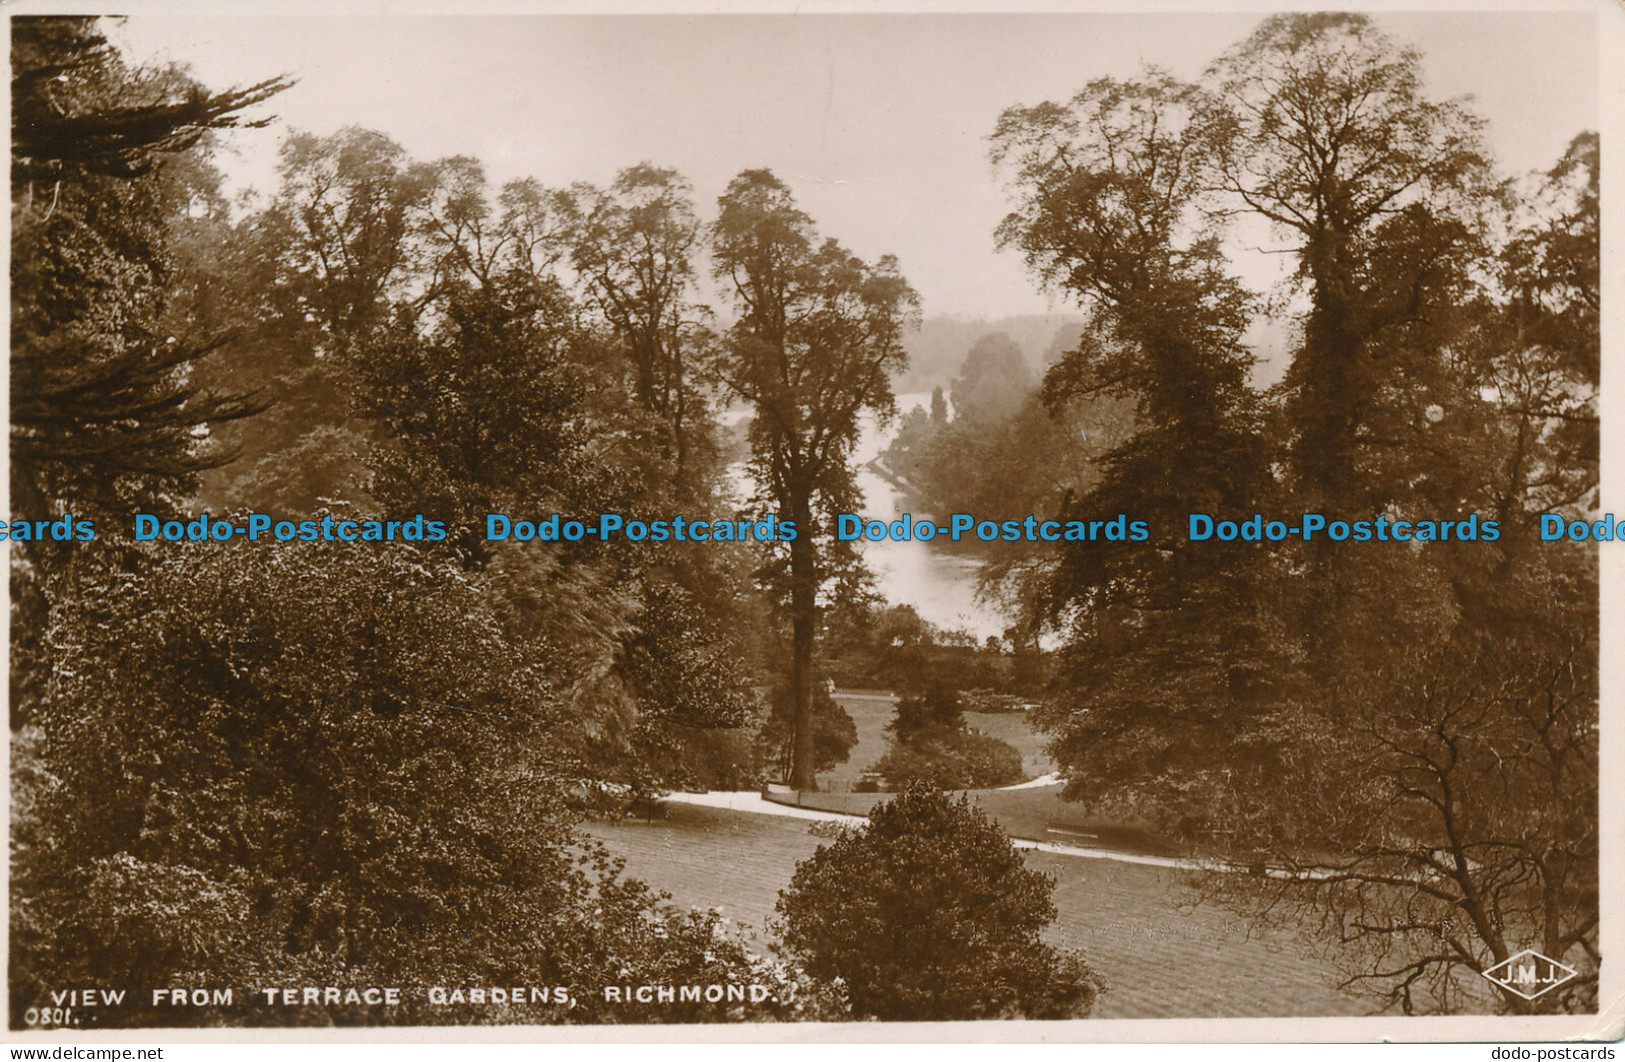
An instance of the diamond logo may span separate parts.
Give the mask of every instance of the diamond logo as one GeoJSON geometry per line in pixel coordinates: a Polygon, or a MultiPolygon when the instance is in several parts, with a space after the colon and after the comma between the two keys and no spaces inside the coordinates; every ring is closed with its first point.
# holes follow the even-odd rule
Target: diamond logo
{"type": "Polygon", "coordinates": [[[1530,1001],[1578,976],[1577,971],[1532,949],[1526,949],[1482,972],[1482,976],[1501,987],[1530,1001]]]}

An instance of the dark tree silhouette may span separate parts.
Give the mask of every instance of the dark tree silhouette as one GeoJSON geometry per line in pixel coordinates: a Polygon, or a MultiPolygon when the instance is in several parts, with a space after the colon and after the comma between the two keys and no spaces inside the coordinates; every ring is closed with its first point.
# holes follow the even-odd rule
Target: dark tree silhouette
{"type": "Polygon", "coordinates": [[[11,406],[13,511],[37,518],[68,502],[83,514],[122,509],[135,500],[149,505],[190,487],[197,472],[232,456],[199,438],[208,426],[250,415],[260,407],[248,397],[209,392],[188,369],[225,344],[226,335],[166,335],[160,325],[172,263],[166,224],[181,212],[192,190],[164,179],[162,163],[196,147],[210,130],[263,125],[268,119],[248,120],[242,113],[291,85],[276,77],[247,88],[213,94],[171,70],[130,71],[89,18],[20,17],[12,20],[13,72],[11,406]]]}
{"type": "Polygon", "coordinates": [[[864,412],[886,415],[894,409],[889,377],[907,362],[901,342],[904,325],[914,313],[918,299],[889,256],[869,266],[832,239],[818,244],[811,219],[796,207],[788,188],[767,170],[750,170],[737,175],[719,201],[719,215],[714,227],[714,269],[739,311],[724,372],[730,388],[757,407],[750,431],[755,476],[785,518],[795,523],[797,536],[789,545],[787,592],[792,633],[791,685],[795,707],[795,747],[790,784],[802,789],[815,789],[811,686],[818,594],[829,572],[816,544],[820,522],[845,506],[853,492],[850,456],[864,412]]]}
{"type": "Polygon", "coordinates": [[[1073,1018],[1087,1016],[1103,983],[1075,956],[1044,944],[1039,933],[1055,918],[1052,878],[1027,868],[1007,837],[980,809],[924,787],[914,787],[872,810],[869,823],[802,860],[777,904],[782,942],[816,981],[844,981],[854,1015],[901,1021],[971,1020],[981,1018],[1073,1018]]]}

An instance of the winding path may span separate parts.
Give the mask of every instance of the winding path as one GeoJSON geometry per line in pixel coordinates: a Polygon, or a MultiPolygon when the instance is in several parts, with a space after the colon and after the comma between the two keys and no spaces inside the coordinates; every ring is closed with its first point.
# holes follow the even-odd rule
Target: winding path
{"type": "MultiPolygon", "coordinates": [[[[724,809],[737,812],[858,825],[867,823],[867,817],[798,807],[767,800],[757,791],[712,791],[703,793],[673,792],[662,799],[670,802],[724,809]]],[[[1184,870],[1238,872],[1246,872],[1244,868],[1216,861],[1173,858],[1015,838],[1010,838],[1014,847],[1061,855],[1184,870]]]]}

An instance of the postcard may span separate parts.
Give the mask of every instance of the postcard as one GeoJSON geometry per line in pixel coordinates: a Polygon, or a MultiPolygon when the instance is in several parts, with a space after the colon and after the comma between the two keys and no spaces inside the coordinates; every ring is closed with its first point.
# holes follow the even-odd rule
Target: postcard
{"type": "Polygon", "coordinates": [[[10,469],[8,1028],[17,1040],[324,1041],[362,1029],[398,1041],[629,1039],[1594,1040],[1620,1036],[1620,763],[1616,589],[1625,533],[1602,416],[1620,348],[1618,198],[1601,176],[1618,136],[1625,9],[1603,1],[1532,6],[891,8],[350,5],[330,10],[151,3],[66,15],[39,5],[11,8],[10,469]]]}

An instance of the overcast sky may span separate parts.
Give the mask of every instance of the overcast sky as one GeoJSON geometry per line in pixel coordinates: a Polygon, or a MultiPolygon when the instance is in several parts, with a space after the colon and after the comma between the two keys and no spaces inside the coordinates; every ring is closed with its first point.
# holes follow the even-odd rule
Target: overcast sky
{"type": "MultiPolygon", "coordinates": [[[[731,176],[746,167],[769,167],[786,180],[822,230],[866,257],[895,253],[929,313],[986,316],[1057,309],[1034,288],[1014,254],[996,252],[991,232],[1008,207],[986,158],[987,136],[1004,107],[1066,97],[1094,76],[1131,74],[1145,61],[1189,78],[1254,27],[1261,16],[1170,14],[986,15],[228,17],[135,15],[112,35],[137,58],[182,61],[213,89],[291,72],[300,82],[273,102],[275,127],[231,134],[232,153],[219,160],[234,182],[270,188],[277,144],[288,127],[328,133],[351,123],[384,131],[420,159],[466,153],[482,160],[495,182],[531,175],[550,185],[609,181],[619,168],[645,159],[688,175],[705,216],[731,176]]],[[[1549,167],[1576,132],[1596,126],[1596,16],[1585,12],[1379,14],[1385,30],[1423,49],[1429,86],[1436,96],[1472,95],[1498,158],[1508,173],[1549,167]]]]}

